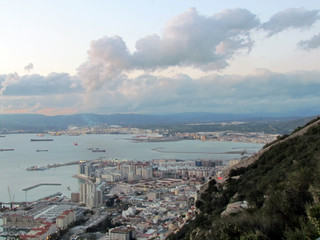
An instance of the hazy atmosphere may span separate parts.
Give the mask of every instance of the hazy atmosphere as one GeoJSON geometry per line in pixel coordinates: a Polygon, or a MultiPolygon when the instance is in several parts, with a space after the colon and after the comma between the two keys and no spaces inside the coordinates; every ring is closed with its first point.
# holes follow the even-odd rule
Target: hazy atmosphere
{"type": "Polygon", "coordinates": [[[225,1],[159,1],[155,0],[129,1],[90,1],[74,0],[36,1],[0,0],[0,27],[1,31],[0,46],[0,105],[2,114],[23,113],[35,113],[49,115],[84,113],[149,113],[204,112],[277,115],[286,116],[299,116],[319,114],[320,70],[320,6],[318,1],[225,1]]]}

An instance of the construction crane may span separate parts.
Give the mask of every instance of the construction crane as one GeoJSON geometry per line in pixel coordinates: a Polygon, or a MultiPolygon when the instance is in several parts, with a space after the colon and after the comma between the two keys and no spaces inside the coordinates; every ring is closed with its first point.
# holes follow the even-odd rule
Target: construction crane
{"type": "Polygon", "coordinates": [[[12,203],[12,199],[10,189],[8,185],[7,189],[8,187],[8,191],[10,202],[11,203],[12,203]]]}

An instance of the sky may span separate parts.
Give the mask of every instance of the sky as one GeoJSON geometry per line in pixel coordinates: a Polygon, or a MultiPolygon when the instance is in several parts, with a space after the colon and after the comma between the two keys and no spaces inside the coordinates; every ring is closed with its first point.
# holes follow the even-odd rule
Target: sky
{"type": "Polygon", "coordinates": [[[83,113],[111,114],[118,113],[168,114],[173,113],[198,112],[244,114],[271,116],[303,116],[318,115],[320,110],[320,2],[315,0],[251,1],[230,0],[226,1],[206,0],[139,0],[135,1],[123,0],[54,0],[0,0],[0,114],[13,114],[17,113],[55,115],[83,113]]]}

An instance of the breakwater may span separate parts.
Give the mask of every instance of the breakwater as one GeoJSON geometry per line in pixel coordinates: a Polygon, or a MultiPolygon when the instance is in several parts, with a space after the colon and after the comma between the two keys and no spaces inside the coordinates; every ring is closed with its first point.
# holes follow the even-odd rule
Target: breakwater
{"type": "Polygon", "coordinates": [[[59,186],[63,184],[57,183],[40,183],[35,185],[22,189],[22,191],[26,191],[39,187],[44,185],[49,186],[47,185],[52,186],[59,186]]]}

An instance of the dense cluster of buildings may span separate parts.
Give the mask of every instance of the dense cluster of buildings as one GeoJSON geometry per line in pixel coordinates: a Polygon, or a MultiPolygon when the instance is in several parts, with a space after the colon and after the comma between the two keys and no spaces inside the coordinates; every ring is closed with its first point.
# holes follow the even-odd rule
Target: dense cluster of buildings
{"type": "MultiPolygon", "coordinates": [[[[76,204],[68,202],[60,203],[62,202],[50,202],[50,199],[45,201],[40,201],[32,204],[26,209],[21,209],[14,211],[6,212],[2,215],[3,223],[3,232],[4,236],[10,236],[19,237],[19,239],[32,240],[37,240],[48,239],[49,236],[55,233],[59,230],[67,228],[71,224],[76,220],[76,212],[78,215],[81,211],[76,204]]],[[[60,200],[64,199],[61,196],[60,200]]]]}
{"type": "Polygon", "coordinates": [[[280,135],[278,134],[268,134],[257,132],[249,132],[241,133],[230,131],[220,131],[216,132],[208,132],[186,133],[177,133],[177,134],[180,138],[187,139],[192,139],[204,141],[211,141],[232,142],[243,142],[250,143],[265,144],[273,141],[280,135]]]}
{"type": "Polygon", "coordinates": [[[90,208],[104,208],[113,207],[120,203],[129,206],[119,214],[115,214],[112,221],[118,224],[122,226],[110,230],[103,239],[144,239],[165,239],[167,236],[181,228],[186,222],[194,216],[195,212],[194,204],[197,198],[197,192],[203,182],[213,176],[217,167],[222,165],[221,161],[198,160],[192,161],[185,161],[173,159],[158,159],[146,162],[124,161],[110,160],[103,163],[92,161],[79,164],[77,177],[80,184],[80,191],[77,193],[72,193],[71,200],[72,201],[90,208]]]}
{"type": "Polygon", "coordinates": [[[101,162],[86,162],[79,164],[79,171],[76,177],[79,179],[80,189],[80,193],[73,193],[71,197],[72,201],[82,203],[89,207],[99,207],[105,200],[105,193],[115,191],[131,194],[141,191],[149,191],[157,189],[159,186],[163,188],[161,181],[164,179],[176,179],[191,182],[200,184],[214,175],[216,166],[222,166],[222,161],[196,160],[185,161],[173,159],[162,159],[160,160],[153,160],[149,162],[121,161],[114,160],[104,162],[104,166],[101,166],[101,162]]]}

